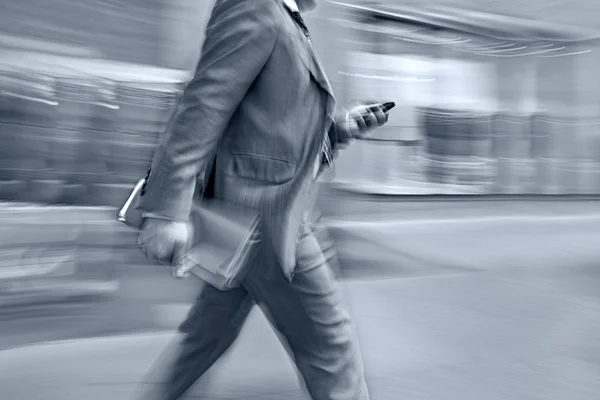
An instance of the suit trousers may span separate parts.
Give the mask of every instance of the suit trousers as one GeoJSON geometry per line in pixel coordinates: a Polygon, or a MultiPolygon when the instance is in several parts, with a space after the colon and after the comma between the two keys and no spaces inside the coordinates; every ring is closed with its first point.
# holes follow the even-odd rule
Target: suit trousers
{"type": "MultiPolygon", "coordinates": [[[[304,386],[313,400],[368,400],[369,396],[364,377],[362,357],[352,321],[343,305],[341,289],[321,250],[318,242],[310,228],[303,228],[303,234],[298,244],[296,271],[291,283],[281,271],[280,278],[264,278],[259,264],[252,268],[241,287],[230,291],[220,291],[208,285],[204,285],[196,302],[180,327],[181,339],[165,352],[155,367],[160,375],[167,375],[150,393],[146,393],[139,399],[173,400],[180,399],[197,380],[222,356],[236,339],[252,307],[257,303],[278,333],[302,377],[304,386]]],[[[264,255],[256,257],[259,262],[264,260],[264,255]]]]}

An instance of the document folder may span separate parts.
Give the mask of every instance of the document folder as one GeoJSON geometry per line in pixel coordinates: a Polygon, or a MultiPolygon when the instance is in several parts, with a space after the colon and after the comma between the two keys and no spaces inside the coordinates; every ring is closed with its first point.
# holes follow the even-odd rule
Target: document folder
{"type": "MultiPolygon", "coordinates": [[[[188,272],[195,275],[209,284],[220,290],[229,290],[240,286],[252,262],[251,258],[256,255],[256,247],[260,241],[257,213],[244,210],[224,201],[204,198],[201,204],[194,204],[190,216],[190,222],[193,227],[190,249],[184,256],[175,262],[174,269],[174,274],[179,277],[188,272]]],[[[118,220],[139,231],[143,222],[142,211],[135,208],[139,200],[145,180],[140,180],[135,187],[118,214],[118,220]]]]}

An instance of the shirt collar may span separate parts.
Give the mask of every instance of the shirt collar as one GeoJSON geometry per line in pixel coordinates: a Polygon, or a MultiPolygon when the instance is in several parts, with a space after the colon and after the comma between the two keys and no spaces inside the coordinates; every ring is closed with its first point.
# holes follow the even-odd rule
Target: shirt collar
{"type": "Polygon", "coordinates": [[[297,4],[295,0],[283,0],[284,4],[293,12],[299,12],[299,10],[297,4]]]}

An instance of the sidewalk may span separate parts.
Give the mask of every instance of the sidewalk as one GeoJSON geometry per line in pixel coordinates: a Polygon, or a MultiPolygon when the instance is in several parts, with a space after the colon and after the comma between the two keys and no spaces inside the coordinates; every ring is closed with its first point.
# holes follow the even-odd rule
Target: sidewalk
{"type": "MultiPolygon", "coordinates": [[[[597,333],[600,329],[600,272],[597,267],[600,256],[600,219],[594,203],[500,204],[457,203],[454,207],[433,202],[420,202],[376,214],[351,212],[325,221],[338,242],[340,256],[363,275],[344,284],[351,312],[359,329],[372,399],[474,400],[547,399],[596,400],[600,395],[600,355],[597,344],[597,333]]],[[[0,351],[0,399],[36,400],[47,399],[125,400],[166,343],[173,337],[172,330],[181,320],[190,304],[178,299],[193,294],[193,282],[173,282],[166,286],[161,274],[145,277],[133,272],[119,292],[128,308],[114,311],[129,319],[158,318],[162,333],[56,342],[0,351]],[[146,305],[149,300],[159,300],[144,317],[133,301],[146,305]]],[[[288,359],[262,314],[254,312],[230,356],[215,369],[209,389],[207,399],[303,399],[288,359]]],[[[31,222],[29,229],[75,218],[77,223],[63,225],[84,232],[85,241],[93,241],[96,233],[77,225],[89,220],[106,227],[113,215],[112,210],[78,210],[43,213],[43,220],[31,222]]],[[[123,235],[118,242],[134,246],[134,234],[115,222],[112,226],[123,235]]],[[[3,230],[15,245],[27,237],[3,230]]],[[[1,210],[3,218],[18,221],[18,214],[1,210]]],[[[20,216],[33,214],[24,207],[20,216]]]]}
{"type": "Polygon", "coordinates": [[[478,270],[537,268],[553,269],[581,263],[595,264],[600,258],[600,228],[600,214],[552,216],[498,216],[467,218],[453,218],[378,221],[329,221],[329,230],[340,245],[339,252],[346,258],[360,257],[356,244],[369,242],[378,247],[378,257],[390,253],[423,265],[478,270]]]}
{"type": "MultiPolygon", "coordinates": [[[[335,241],[338,254],[348,277],[363,279],[390,276],[419,276],[435,273],[440,268],[450,271],[515,269],[528,268],[562,268],[566,265],[588,263],[594,264],[600,257],[600,212],[595,201],[469,201],[371,202],[367,204],[359,199],[337,199],[337,203],[329,203],[331,207],[337,206],[337,213],[327,212],[323,220],[335,241]]],[[[0,207],[0,236],[1,242],[0,277],[14,272],[16,260],[31,262],[34,256],[50,265],[54,251],[70,260],[66,267],[73,263],[92,271],[117,263],[124,266],[147,265],[147,261],[137,247],[135,232],[114,220],[116,209],[106,208],[20,206],[16,207],[0,207]],[[64,243],[58,247],[57,237],[64,243]]]]}
{"type": "MultiPolygon", "coordinates": [[[[600,397],[600,355],[597,344],[597,333],[600,329],[600,299],[596,291],[600,281],[598,271],[577,267],[553,272],[534,270],[511,273],[493,271],[345,284],[346,296],[360,336],[372,398],[380,400],[416,399],[425,400],[500,400],[521,398],[531,400],[594,400],[600,397]]],[[[0,398],[10,400],[60,399],[113,400],[128,400],[141,377],[173,335],[162,333],[48,343],[0,352],[0,398]]],[[[222,399],[303,399],[293,370],[284,351],[263,316],[255,310],[231,352],[211,373],[209,386],[195,388],[191,398],[222,399]]]]}

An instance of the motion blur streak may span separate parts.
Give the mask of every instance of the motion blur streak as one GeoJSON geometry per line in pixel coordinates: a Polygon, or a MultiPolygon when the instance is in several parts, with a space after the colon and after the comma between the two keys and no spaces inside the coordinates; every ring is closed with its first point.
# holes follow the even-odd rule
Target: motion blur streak
{"type": "MultiPolygon", "coordinates": [[[[322,0],[317,10],[305,18],[340,105],[384,99],[397,103],[386,126],[340,153],[334,179],[323,179],[313,229],[344,287],[360,334],[369,386],[375,399],[553,399],[594,400],[600,398],[600,351],[596,340],[600,328],[598,196],[600,192],[600,85],[596,72],[600,59],[600,4],[595,0],[474,0],[396,1],[322,0]]],[[[172,280],[169,271],[149,264],[137,248],[135,233],[115,221],[116,212],[137,179],[144,176],[154,149],[199,56],[212,0],[3,0],[0,6],[0,349],[0,399],[127,399],[144,372],[171,339],[197,294],[197,280],[172,280]]],[[[263,315],[254,311],[229,357],[212,370],[210,388],[201,383],[195,391],[216,399],[302,399],[294,371],[263,315]]]]}

